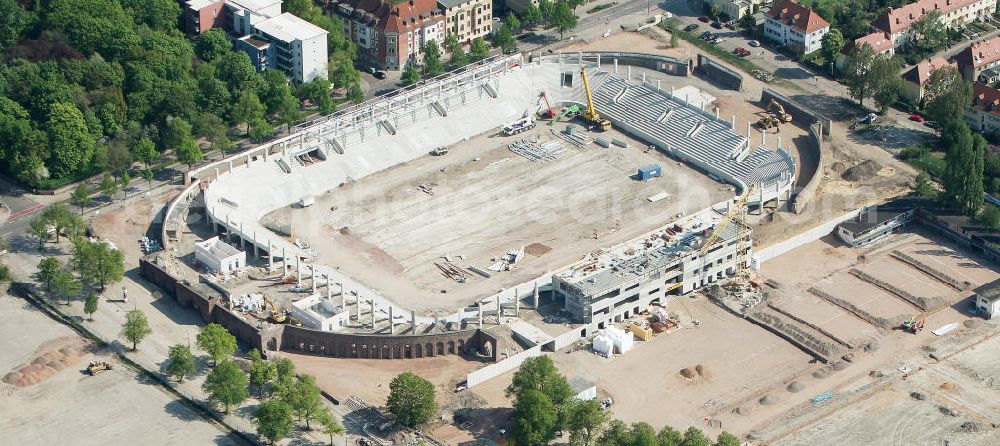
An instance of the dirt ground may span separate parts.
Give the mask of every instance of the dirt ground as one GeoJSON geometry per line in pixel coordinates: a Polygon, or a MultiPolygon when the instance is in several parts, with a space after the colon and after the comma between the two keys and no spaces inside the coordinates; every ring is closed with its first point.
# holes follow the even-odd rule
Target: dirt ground
{"type": "MultiPolygon", "coordinates": [[[[331,191],[309,208],[284,208],[265,217],[291,223],[294,236],[310,244],[319,254],[318,262],[338,266],[352,277],[381,291],[402,306],[423,312],[442,308],[451,311],[454,307],[537,277],[575,261],[587,253],[631,239],[664,224],[680,212],[690,213],[733,196],[731,189],[632,140],[629,147],[605,149],[593,144],[582,149],[565,144],[561,159],[546,163],[533,162],[508,150],[507,145],[519,139],[559,140],[549,131],[554,128],[540,123],[533,131],[509,138],[485,133],[453,147],[447,156],[421,158],[331,191]],[[521,247],[536,247],[510,272],[494,273],[489,280],[469,272],[466,284],[444,276],[435,264],[448,254],[459,268],[474,266],[486,269],[496,258],[521,247]],[[657,162],[664,168],[664,176],[647,182],[634,180],[638,167],[657,162]],[[671,197],[652,204],[645,199],[663,191],[671,197]],[[433,188],[433,196],[418,189],[423,183],[433,188]]],[[[610,137],[626,138],[615,132],[610,137]]]]}

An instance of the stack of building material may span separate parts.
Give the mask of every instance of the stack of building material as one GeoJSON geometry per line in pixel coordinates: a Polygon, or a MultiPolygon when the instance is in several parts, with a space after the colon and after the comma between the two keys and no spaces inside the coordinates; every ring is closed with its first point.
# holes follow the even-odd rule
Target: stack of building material
{"type": "Polygon", "coordinates": [[[599,332],[593,341],[593,347],[595,351],[602,355],[609,356],[614,353],[623,354],[632,349],[634,345],[634,338],[632,333],[616,327],[610,327],[599,332]]]}

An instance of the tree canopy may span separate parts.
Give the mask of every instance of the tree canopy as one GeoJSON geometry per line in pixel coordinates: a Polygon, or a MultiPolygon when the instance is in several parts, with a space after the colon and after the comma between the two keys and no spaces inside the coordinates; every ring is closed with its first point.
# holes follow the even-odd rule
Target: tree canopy
{"type": "Polygon", "coordinates": [[[209,401],[223,406],[224,412],[228,414],[232,406],[241,404],[249,395],[247,390],[248,384],[248,379],[245,373],[236,364],[229,360],[222,360],[215,366],[206,378],[202,386],[203,390],[209,395],[209,401]]]}
{"type": "Polygon", "coordinates": [[[945,201],[970,216],[976,216],[983,204],[983,177],[986,140],[979,134],[973,134],[967,125],[961,121],[955,121],[947,125],[942,132],[942,140],[946,148],[946,166],[944,176],[942,181],[944,190],[942,197],[945,201]]]}
{"type": "Polygon", "coordinates": [[[438,406],[435,400],[435,392],[434,385],[428,381],[410,372],[404,372],[395,377],[390,384],[390,394],[387,401],[387,408],[389,412],[396,416],[400,423],[407,426],[415,426],[425,423],[431,419],[437,411],[438,406]]]}
{"type": "Polygon", "coordinates": [[[129,310],[125,315],[125,321],[122,328],[121,335],[124,339],[132,344],[132,350],[135,351],[139,343],[152,332],[145,316],[140,310],[129,310]]]}
{"type": "Polygon", "coordinates": [[[260,403],[253,415],[254,420],[257,427],[257,433],[262,437],[266,439],[272,444],[286,437],[293,430],[292,409],[288,404],[280,400],[270,400],[260,403]]]}
{"type": "Polygon", "coordinates": [[[208,353],[216,363],[232,355],[237,350],[237,342],[235,337],[225,328],[219,324],[211,323],[203,327],[197,336],[197,345],[208,353]]]}
{"type": "Polygon", "coordinates": [[[166,371],[169,376],[177,378],[182,383],[185,377],[192,375],[196,372],[196,368],[195,359],[191,351],[187,346],[181,344],[177,344],[170,347],[168,357],[168,363],[166,371]]]}

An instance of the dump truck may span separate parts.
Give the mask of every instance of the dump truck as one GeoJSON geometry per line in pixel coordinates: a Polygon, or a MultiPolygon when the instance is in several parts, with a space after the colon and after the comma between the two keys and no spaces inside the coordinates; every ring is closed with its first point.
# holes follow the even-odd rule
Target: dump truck
{"type": "Polygon", "coordinates": [[[506,124],[501,127],[501,134],[505,136],[510,136],[518,134],[531,129],[535,127],[535,119],[531,116],[528,116],[506,124]]]}

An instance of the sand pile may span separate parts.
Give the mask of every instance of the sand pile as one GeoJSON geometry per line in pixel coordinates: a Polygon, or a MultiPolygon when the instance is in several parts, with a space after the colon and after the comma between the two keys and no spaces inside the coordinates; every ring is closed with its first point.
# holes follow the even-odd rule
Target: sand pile
{"type": "Polygon", "coordinates": [[[871,178],[877,175],[881,168],[882,167],[872,160],[867,160],[858,164],[843,171],[842,177],[846,180],[851,181],[863,181],[871,178]]]}
{"type": "Polygon", "coordinates": [[[682,368],[679,373],[683,377],[689,379],[694,379],[696,375],[694,371],[693,371],[689,368],[682,368]]]}
{"type": "Polygon", "coordinates": [[[957,390],[957,386],[953,383],[943,383],[943,384],[939,386],[939,389],[948,391],[952,391],[957,390]]]}
{"type": "Polygon", "coordinates": [[[705,377],[707,373],[707,370],[703,365],[699,364],[695,366],[695,370],[699,377],[705,377]]]}
{"type": "Polygon", "coordinates": [[[800,383],[796,381],[789,384],[786,388],[786,390],[792,393],[796,393],[804,389],[804,386],[800,383]]]}
{"type": "Polygon", "coordinates": [[[36,351],[36,355],[29,363],[16,367],[5,375],[1,381],[19,388],[38,384],[46,380],[62,370],[71,367],[80,361],[83,354],[84,341],[76,336],[57,339],[44,344],[36,351]]]}
{"type": "Polygon", "coordinates": [[[758,400],[761,405],[771,405],[776,404],[779,400],[775,397],[770,395],[766,395],[758,400]]]}
{"type": "Polygon", "coordinates": [[[829,374],[822,370],[820,370],[813,373],[812,376],[817,379],[823,379],[827,378],[829,374]]]}
{"type": "Polygon", "coordinates": [[[841,371],[847,368],[848,367],[848,363],[844,362],[835,362],[837,363],[832,364],[830,368],[835,371],[841,371]]]}
{"type": "Polygon", "coordinates": [[[976,319],[969,319],[965,321],[964,320],[963,324],[965,328],[970,328],[968,329],[977,328],[982,324],[982,320],[976,319]]]}

